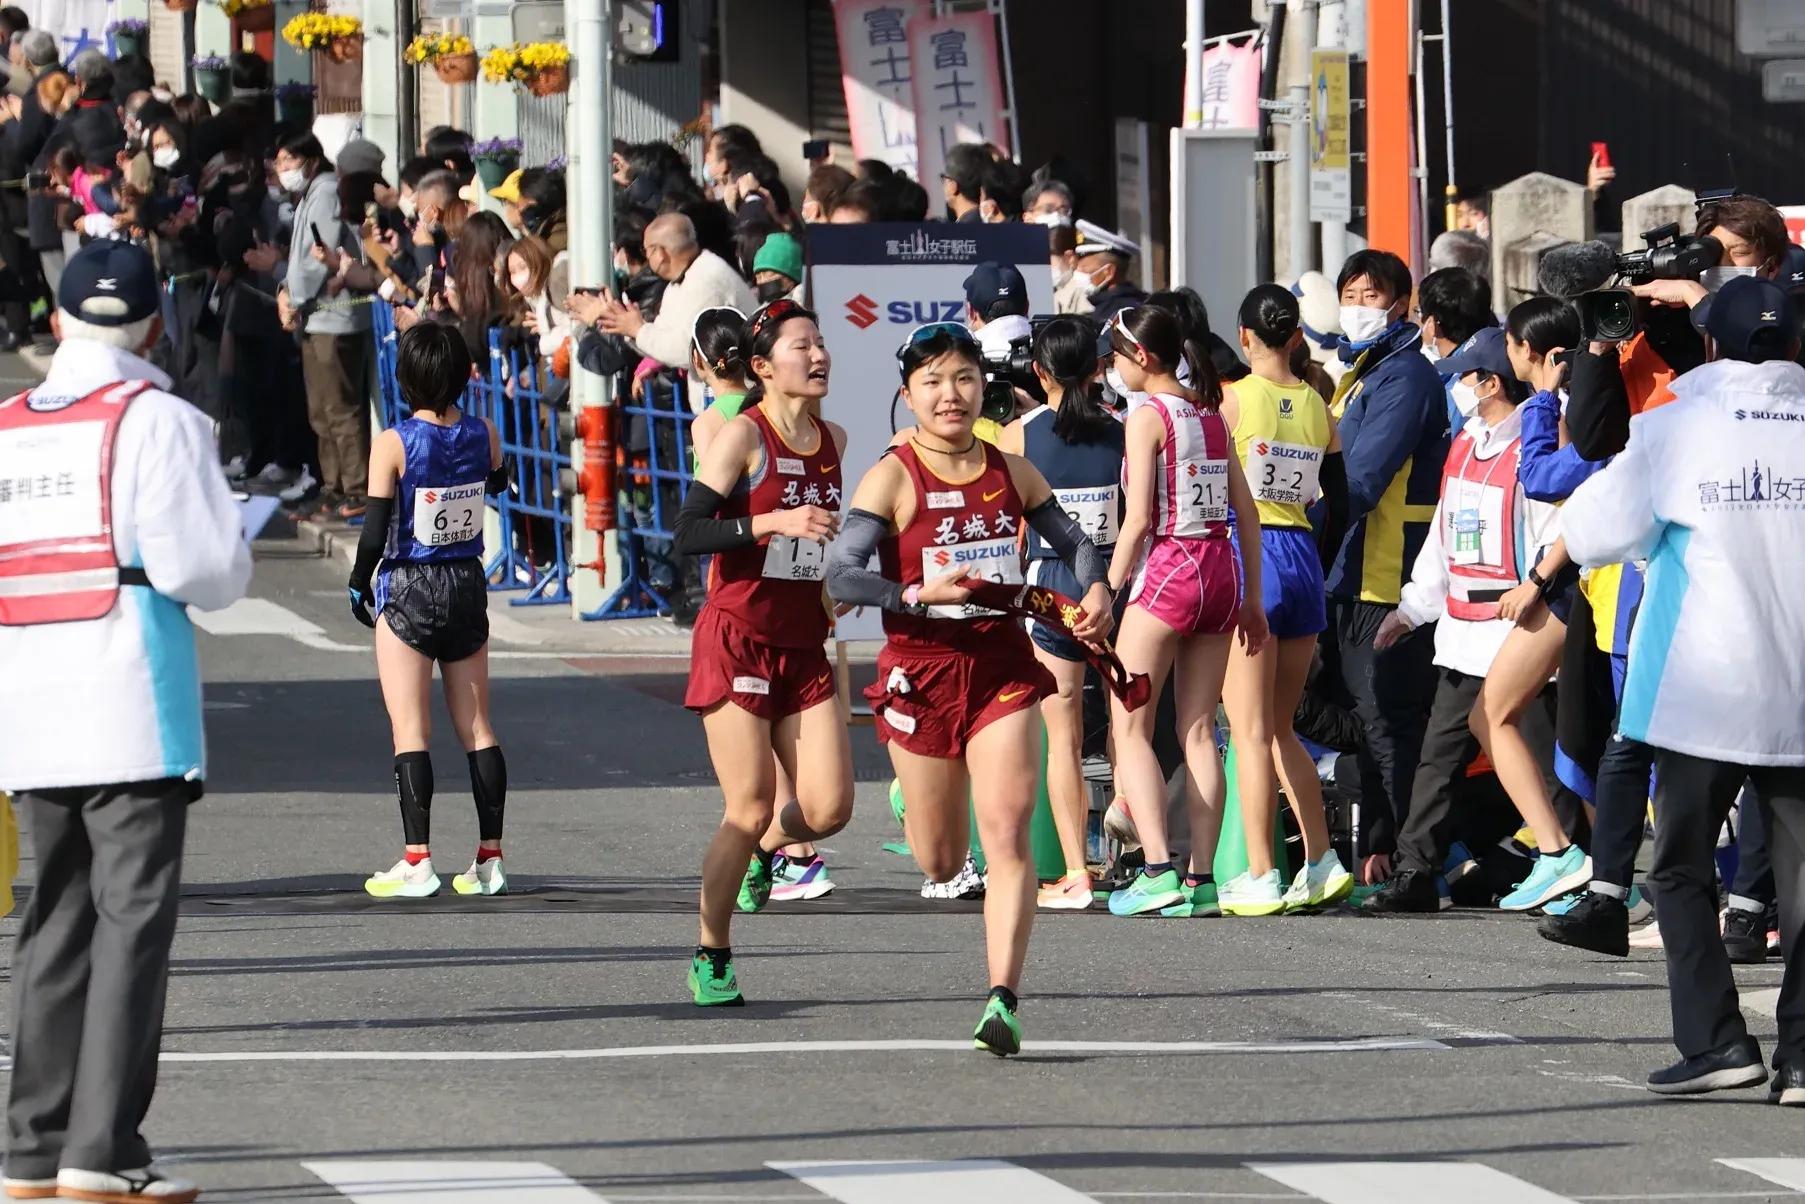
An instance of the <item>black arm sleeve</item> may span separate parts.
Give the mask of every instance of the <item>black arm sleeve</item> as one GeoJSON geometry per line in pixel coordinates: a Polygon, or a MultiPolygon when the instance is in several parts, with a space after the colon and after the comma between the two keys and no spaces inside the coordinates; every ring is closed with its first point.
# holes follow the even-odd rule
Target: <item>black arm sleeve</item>
{"type": "Polygon", "coordinates": [[[698,555],[722,552],[755,544],[751,520],[745,517],[728,519],[715,517],[725,499],[710,487],[692,480],[676,521],[674,546],[678,553],[684,555],[698,555]]]}
{"type": "Polygon", "coordinates": [[[492,470],[485,483],[486,492],[490,495],[499,495],[508,491],[510,475],[508,463],[505,459],[501,465],[492,470]]]}
{"type": "Polygon", "coordinates": [[[875,606],[898,613],[923,613],[922,608],[911,608],[903,602],[903,586],[868,568],[871,556],[888,531],[888,524],[881,518],[864,510],[852,509],[848,513],[838,536],[829,549],[826,578],[828,593],[838,603],[857,606],[875,606]]]}
{"type": "Polygon", "coordinates": [[[1349,511],[1345,462],[1340,452],[1325,454],[1320,474],[1319,485],[1324,505],[1324,518],[1319,536],[1319,556],[1325,573],[1329,572],[1337,555],[1347,528],[1349,511]]]}
{"type": "Polygon", "coordinates": [[[358,543],[349,585],[360,594],[369,595],[373,575],[382,558],[387,540],[394,503],[393,497],[372,497],[367,500],[364,522],[358,543]]]}
{"type": "Polygon", "coordinates": [[[1571,443],[1582,457],[1589,461],[1602,461],[1622,450],[1627,443],[1630,414],[1629,399],[1622,375],[1618,351],[1612,347],[1602,355],[1593,355],[1586,346],[1574,350],[1568,381],[1569,398],[1565,418],[1571,443]]]}
{"type": "Polygon", "coordinates": [[[1025,516],[1030,525],[1059,555],[1071,568],[1081,587],[1087,592],[1095,584],[1107,584],[1109,563],[1075,520],[1059,506],[1056,499],[1050,498],[1039,506],[1026,512],[1025,516]]]}

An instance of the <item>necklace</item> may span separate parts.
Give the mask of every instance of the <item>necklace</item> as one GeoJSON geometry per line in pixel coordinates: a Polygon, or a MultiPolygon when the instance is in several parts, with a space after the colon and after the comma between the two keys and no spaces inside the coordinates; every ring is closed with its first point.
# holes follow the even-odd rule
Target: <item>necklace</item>
{"type": "Polygon", "coordinates": [[[959,456],[970,452],[976,447],[979,441],[974,433],[972,440],[964,449],[943,449],[935,447],[930,447],[922,443],[912,435],[910,441],[915,448],[921,451],[925,451],[948,456],[959,456]]]}

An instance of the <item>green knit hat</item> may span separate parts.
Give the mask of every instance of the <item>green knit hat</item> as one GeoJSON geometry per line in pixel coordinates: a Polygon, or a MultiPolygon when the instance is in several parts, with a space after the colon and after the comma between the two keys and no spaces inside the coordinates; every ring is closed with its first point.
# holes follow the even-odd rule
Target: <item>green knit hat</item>
{"type": "Polygon", "coordinates": [[[793,235],[782,232],[775,232],[768,235],[755,256],[754,273],[767,270],[774,271],[799,284],[804,275],[802,246],[793,235]]]}

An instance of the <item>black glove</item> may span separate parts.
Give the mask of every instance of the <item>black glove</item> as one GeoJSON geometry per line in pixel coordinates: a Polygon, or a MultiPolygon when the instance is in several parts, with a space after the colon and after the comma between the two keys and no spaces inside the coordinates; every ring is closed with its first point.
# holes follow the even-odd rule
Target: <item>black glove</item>
{"type": "Polygon", "coordinates": [[[374,629],[375,619],[369,608],[372,600],[368,593],[359,589],[356,584],[348,585],[349,604],[352,615],[367,628],[374,629]]]}

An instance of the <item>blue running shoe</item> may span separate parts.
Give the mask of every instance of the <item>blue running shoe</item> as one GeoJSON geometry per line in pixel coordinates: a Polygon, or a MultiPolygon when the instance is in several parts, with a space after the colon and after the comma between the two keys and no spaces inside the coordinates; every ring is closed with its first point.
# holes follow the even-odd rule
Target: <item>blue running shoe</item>
{"type": "Polygon", "coordinates": [[[1585,896],[1585,892],[1571,892],[1543,906],[1543,914],[1553,916],[1562,916],[1568,914],[1585,896]]]}
{"type": "Polygon", "coordinates": [[[1176,871],[1170,869],[1156,876],[1150,876],[1143,871],[1137,874],[1128,886],[1112,892],[1109,899],[1110,914],[1122,917],[1130,917],[1159,911],[1185,901],[1186,897],[1181,888],[1181,879],[1176,871]]]}
{"type": "Polygon", "coordinates": [[[1592,861],[1578,845],[1572,845],[1557,855],[1544,853],[1537,857],[1530,875],[1498,903],[1501,909],[1509,911],[1528,911],[1546,904],[1569,892],[1581,889],[1592,879],[1592,861]]]}

